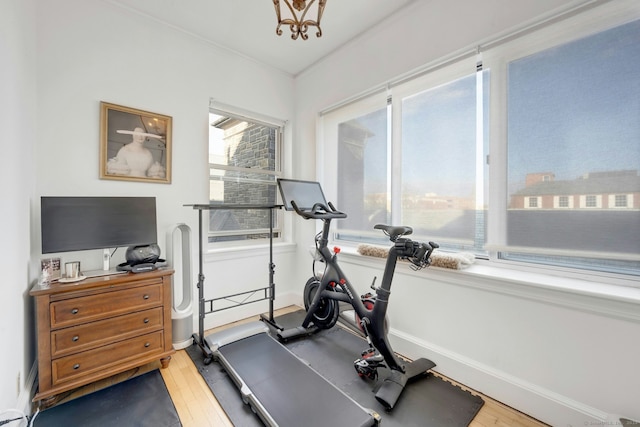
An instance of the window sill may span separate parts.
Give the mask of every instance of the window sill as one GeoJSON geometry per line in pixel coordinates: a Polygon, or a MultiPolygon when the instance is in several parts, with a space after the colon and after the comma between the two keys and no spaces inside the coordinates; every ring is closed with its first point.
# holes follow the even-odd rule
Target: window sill
{"type": "MultiPolygon", "coordinates": [[[[216,248],[210,248],[205,252],[204,260],[206,263],[236,259],[242,259],[250,257],[269,255],[269,243],[263,243],[265,244],[227,246],[216,248]]],[[[276,243],[273,243],[273,255],[296,252],[296,244],[287,242],[280,242],[276,243]]]]}
{"type": "MultiPolygon", "coordinates": [[[[433,267],[419,271],[414,271],[405,263],[399,263],[396,269],[396,274],[403,274],[435,280],[444,283],[551,304],[614,318],[640,323],[640,288],[607,283],[603,280],[597,281],[584,280],[521,270],[510,266],[498,265],[480,260],[470,267],[460,270],[455,270],[433,267]]],[[[342,261],[383,270],[385,259],[362,256],[351,248],[343,248],[340,254],[342,261]]],[[[628,280],[635,286],[640,285],[637,280],[628,280]]]]}

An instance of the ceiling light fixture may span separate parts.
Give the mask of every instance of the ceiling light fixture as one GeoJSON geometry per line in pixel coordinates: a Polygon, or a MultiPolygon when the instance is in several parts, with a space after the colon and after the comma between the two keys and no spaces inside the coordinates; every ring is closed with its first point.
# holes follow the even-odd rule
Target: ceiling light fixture
{"type": "Polygon", "coordinates": [[[282,0],[288,6],[281,12],[281,0],[274,0],[273,1],[278,21],[276,32],[278,36],[282,35],[281,25],[288,25],[291,31],[291,37],[294,41],[300,37],[304,40],[308,39],[307,32],[310,26],[317,28],[316,37],[322,37],[322,31],[320,27],[320,23],[326,2],[326,0],[282,0]],[[317,20],[307,19],[307,16],[317,16],[317,20]]]}

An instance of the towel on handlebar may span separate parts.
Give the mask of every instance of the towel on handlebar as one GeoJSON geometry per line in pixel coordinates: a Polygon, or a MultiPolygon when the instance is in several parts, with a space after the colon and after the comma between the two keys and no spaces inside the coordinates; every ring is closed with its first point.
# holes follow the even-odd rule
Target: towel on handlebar
{"type": "MultiPolygon", "coordinates": [[[[438,251],[431,254],[431,266],[452,269],[463,269],[474,263],[476,257],[471,253],[466,252],[452,253],[443,253],[438,251]]],[[[383,248],[371,245],[363,244],[359,244],[357,251],[360,255],[376,257],[382,258],[386,258],[388,253],[388,248],[383,248]]]]}

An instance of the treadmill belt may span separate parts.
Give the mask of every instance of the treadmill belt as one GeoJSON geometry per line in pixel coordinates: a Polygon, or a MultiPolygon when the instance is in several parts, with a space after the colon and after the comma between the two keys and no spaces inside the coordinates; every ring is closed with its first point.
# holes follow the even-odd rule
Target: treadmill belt
{"type": "Polygon", "coordinates": [[[341,426],[374,426],[373,416],[335,386],[327,381],[288,350],[264,332],[223,346],[218,349],[220,356],[236,373],[277,424],[284,427],[304,425],[310,427],[341,426]]]}

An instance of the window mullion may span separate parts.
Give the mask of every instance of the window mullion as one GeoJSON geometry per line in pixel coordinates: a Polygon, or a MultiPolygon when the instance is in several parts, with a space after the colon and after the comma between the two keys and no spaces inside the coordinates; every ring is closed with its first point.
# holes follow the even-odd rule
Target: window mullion
{"type": "Polygon", "coordinates": [[[491,94],[489,101],[489,119],[490,133],[488,166],[489,170],[489,179],[487,201],[488,205],[487,212],[488,217],[486,245],[489,250],[490,259],[496,259],[497,253],[490,247],[506,245],[506,230],[507,190],[507,131],[507,82],[506,63],[494,54],[494,51],[483,52],[483,67],[491,70],[489,78],[491,94]]]}
{"type": "Polygon", "coordinates": [[[401,171],[402,159],[402,124],[401,119],[402,115],[401,102],[400,97],[392,97],[390,94],[388,106],[389,132],[390,137],[388,143],[389,166],[388,170],[389,178],[388,197],[390,213],[390,220],[391,224],[399,224],[402,218],[402,205],[401,201],[402,191],[402,175],[401,171]]]}

